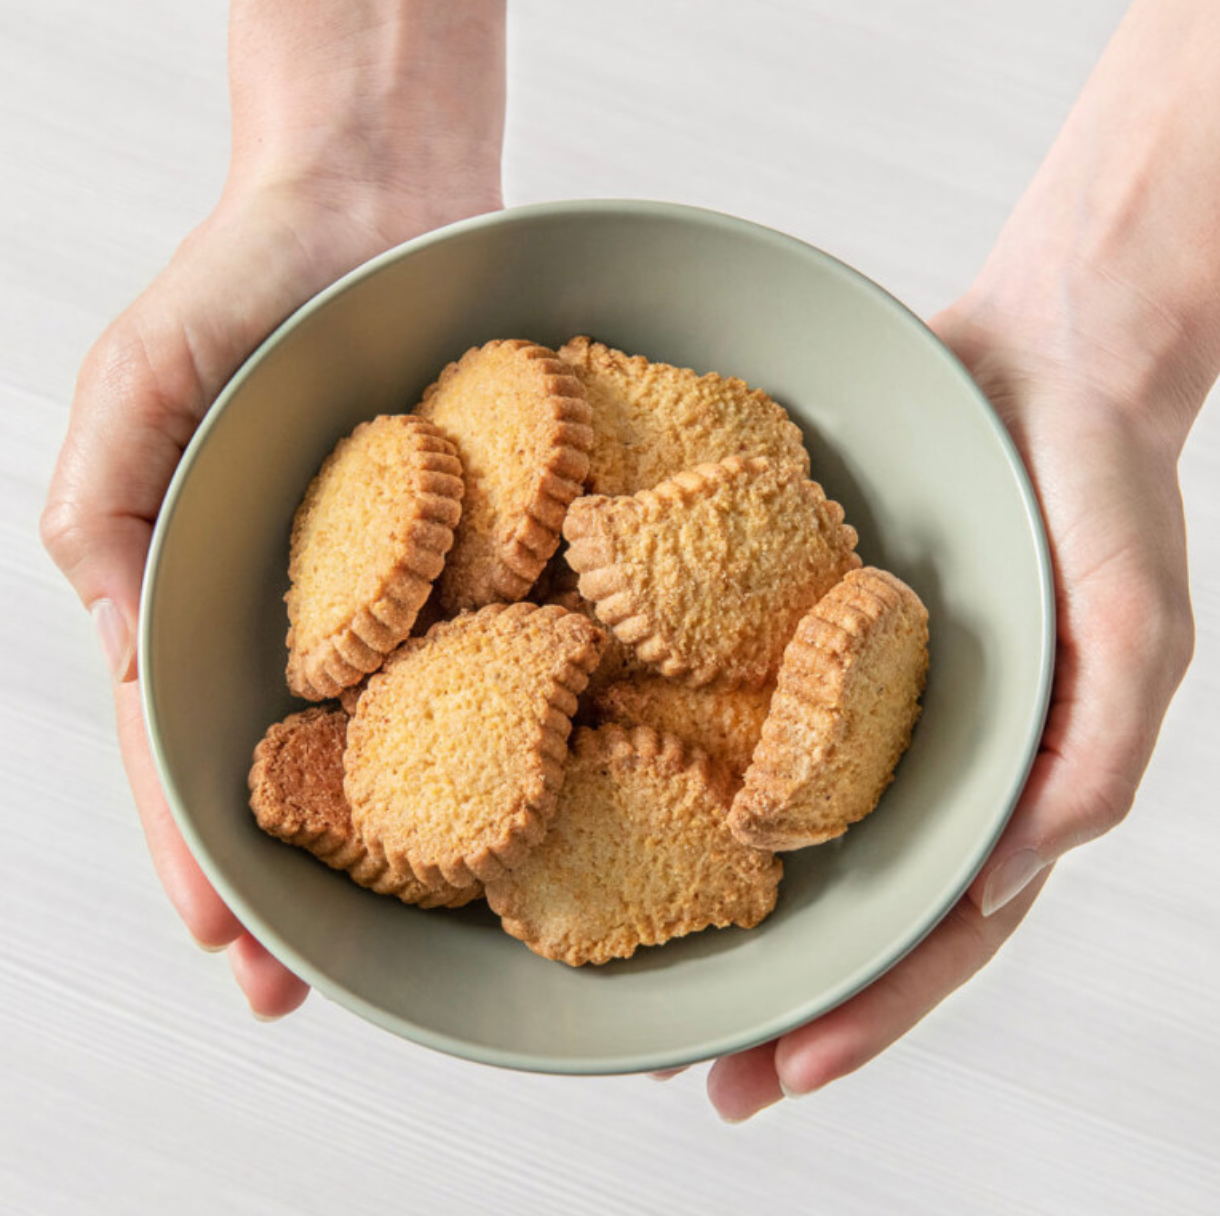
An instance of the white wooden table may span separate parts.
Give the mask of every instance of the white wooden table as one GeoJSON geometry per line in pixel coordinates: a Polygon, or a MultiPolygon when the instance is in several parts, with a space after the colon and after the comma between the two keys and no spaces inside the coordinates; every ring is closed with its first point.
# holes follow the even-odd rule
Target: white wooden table
{"type": "MultiPolygon", "coordinates": [[[[44,0],[0,7],[0,600],[6,696],[0,699],[3,824],[0,875],[0,1212],[259,1216],[372,1210],[531,1213],[930,1213],[1196,1214],[1220,1212],[1220,936],[1216,931],[1220,816],[1215,781],[1220,724],[1220,402],[1206,409],[1183,458],[1198,636],[1196,663],[1177,697],[1133,815],[1120,830],[1062,863],[1026,924],[993,965],[878,1062],[816,1096],[775,1108],[744,1127],[723,1127],[704,1100],[702,1068],[662,1086],[643,1078],[558,1079],[501,1072],[436,1055],[378,1031],[314,995],[297,1015],[271,1026],[253,1020],[221,957],[196,951],[162,894],[147,858],[112,736],[107,681],[85,617],[37,544],[36,522],[80,359],[95,336],[151,276],[218,195],[227,155],[223,3],[44,0]]],[[[964,289],[1121,13],[1122,0],[775,0],[746,4],[513,0],[506,189],[510,204],[570,196],[646,196],[711,206],[788,230],[854,263],[926,315],[964,289]]]]}

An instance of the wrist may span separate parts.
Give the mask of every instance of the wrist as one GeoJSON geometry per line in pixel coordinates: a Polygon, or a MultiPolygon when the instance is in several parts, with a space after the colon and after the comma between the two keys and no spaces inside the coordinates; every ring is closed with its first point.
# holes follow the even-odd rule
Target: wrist
{"type": "Polygon", "coordinates": [[[339,5],[322,0],[286,5],[273,0],[234,0],[229,28],[233,139],[228,191],[304,190],[336,210],[353,204],[428,213],[426,227],[500,206],[500,162],[504,116],[504,0],[355,0],[339,5]]]}
{"type": "Polygon", "coordinates": [[[1215,104],[1214,63],[1220,48],[1220,16],[1209,0],[1135,0],[1046,159],[1000,235],[993,252],[964,301],[964,312],[1071,382],[1082,382],[1117,407],[1137,414],[1158,410],[1157,428],[1181,442],[1220,368],[1220,212],[1214,203],[1220,176],[1220,108],[1215,104]]]}
{"type": "Polygon", "coordinates": [[[971,288],[951,309],[970,349],[1003,352],[1001,361],[1029,376],[1054,384],[1074,400],[1094,402],[1101,411],[1118,412],[1152,441],[1177,454],[1220,369],[1220,322],[1212,300],[1195,294],[1189,281],[1165,277],[1158,251],[1107,225],[1094,226],[1087,240],[1069,240],[1044,211],[1018,210],[971,288]]]}

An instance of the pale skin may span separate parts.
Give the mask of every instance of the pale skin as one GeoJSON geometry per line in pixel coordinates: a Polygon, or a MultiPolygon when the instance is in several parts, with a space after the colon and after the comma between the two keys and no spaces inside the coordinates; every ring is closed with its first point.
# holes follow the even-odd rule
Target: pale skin
{"type": "MultiPolygon", "coordinates": [[[[1055,565],[1059,644],[1052,709],[1030,779],[1004,835],[965,897],[917,949],[857,997],[776,1041],[715,1062],[708,1076],[709,1097],[723,1118],[739,1122],[787,1095],[809,1093],[874,1059],[984,965],[1019,925],[1059,856],[1115,827],[1130,809],[1170,700],[1190,661],[1194,641],[1176,460],[1220,365],[1220,107],[1213,84],[1220,57],[1220,10],[1208,0],[1136,0],[970,290],[931,321],[993,402],[1022,452],[1042,504],[1055,565]]],[[[96,621],[111,670],[121,750],[158,874],[189,931],[204,948],[224,949],[254,1013],[274,1018],[299,1006],[308,989],[247,934],[206,881],[175,828],[152,768],[135,683],[134,632],[143,562],[162,497],[186,441],[232,371],[279,320],[338,275],[402,239],[500,205],[499,159],[504,110],[503,5],[497,0],[367,0],[338,6],[315,0],[285,8],[271,0],[235,0],[230,21],[234,154],[222,201],[142,296],[110,326],[85,361],[43,520],[44,542],[96,621]]]]}

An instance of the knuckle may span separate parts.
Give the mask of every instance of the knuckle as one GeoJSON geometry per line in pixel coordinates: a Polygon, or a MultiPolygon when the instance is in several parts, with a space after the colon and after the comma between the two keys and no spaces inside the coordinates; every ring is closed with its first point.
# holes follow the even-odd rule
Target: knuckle
{"type": "Polygon", "coordinates": [[[1180,578],[1161,577],[1148,579],[1138,589],[1136,600],[1139,606],[1140,624],[1145,653],[1168,683],[1170,692],[1181,680],[1193,659],[1195,640],[1195,627],[1187,580],[1184,573],[1180,578]]]}
{"type": "Polygon", "coordinates": [[[86,355],[78,375],[76,393],[77,402],[108,399],[138,402],[145,399],[155,384],[145,344],[137,328],[121,318],[106,330],[86,355]]]}
{"type": "Polygon", "coordinates": [[[39,520],[39,536],[44,548],[59,567],[64,569],[71,565],[79,553],[83,543],[84,521],[77,503],[73,499],[61,497],[54,489],[44,507],[39,520]]]}
{"type": "Polygon", "coordinates": [[[143,299],[112,323],[86,355],[78,375],[73,409],[92,411],[101,408],[121,415],[128,430],[153,432],[165,431],[184,444],[202,409],[200,372],[184,327],[166,314],[157,315],[143,299]]]}
{"type": "Polygon", "coordinates": [[[69,428],[38,523],[39,541],[58,567],[71,579],[74,568],[84,559],[103,525],[107,488],[100,453],[109,436],[139,434],[147,409],[156,408],[157,395],[155,378],[137,329],[121,318],[104,332],[86,355],[78,373],[69,428]]]}
{"type": "Polygon", "coordinates": [[[994,957],[1007,934],[998,932],[998,922],[993,918],[982,918],[973,903],[964,898],[952,908],[947,918],[968,941],[970,949],[970,974],[985,965],[994,957]]]}
{"type": "Polygon", "coordinates": [[[1172,622],[1172,627],[1167,650],[1167,661],[1175,686],[1184,677],[1194,657],[1196,637],[1193,614],[1188,599],[1184,606],[1180,606],[1172,622]]]}
{"type": "Polygon", "coordinates": [[[1094,773],[1086,783],[1078,788],[1075,804],[1070,810],[1070,833],[1064,843],[1069,848],[1076,847],[1102,836],[1116,827],[1127,817],[1134,800],[1134,785],[1125,773],[1103,771],[1094,773]]]}

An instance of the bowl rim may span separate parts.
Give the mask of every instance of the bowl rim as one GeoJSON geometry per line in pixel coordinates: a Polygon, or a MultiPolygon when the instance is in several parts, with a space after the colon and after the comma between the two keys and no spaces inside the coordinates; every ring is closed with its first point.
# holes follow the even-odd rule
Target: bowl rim
{"type": "Polygon", "coordinates": [[[520,205],[459,221],[403,242],[362,263],[305,301],[267,335],[235,371],[206,413],[181,456],[158,513],[144,569],[138,627],[138,676],[142,714],[156,773],[176,826],[206,877],[241,922],[277,959],[327,998],[397,1036],[459,1058],[508,1069],[563,1075],[605,1075],[644,1072],[698,1063],[764,1043],[831,1011],[874,982],[915,949],[962,898],[1006,828],[1036,757],[1052,694],[1056,639],[1054,578],[1048,538],[1032,482],[1010,433],[962,363],[919,316],[869,276],[813,244],[763,224],[717,210],[676,202],[642,199],[587,198],[520,205]],[[557,1058],[542,1053],[490,1047],[417,1024],[404,1015],[388,1013],[319,970],[247,904],[195,829],[188,801],[176,783],[158,727],[155,653],[152,643],[162,552],[185,484],[217,421],[252,373],[287,334],[308,317],[393,262],[474,231],[573,217],[635,217],[694,222],[778,245],[792,255],[817,260],[833,273],[852,279],[884,307],[919,327],[974,401],[1010,466],[1033,544],[1039,574],[1040,642],[1038,689],[1020,745],[1024,759],[1003,797],[1005,811],[959,867],[943,898],[902,936],[829,988],[795,1007],[734,1033],[692,1044],[686,1050],[557,1058]]]}

